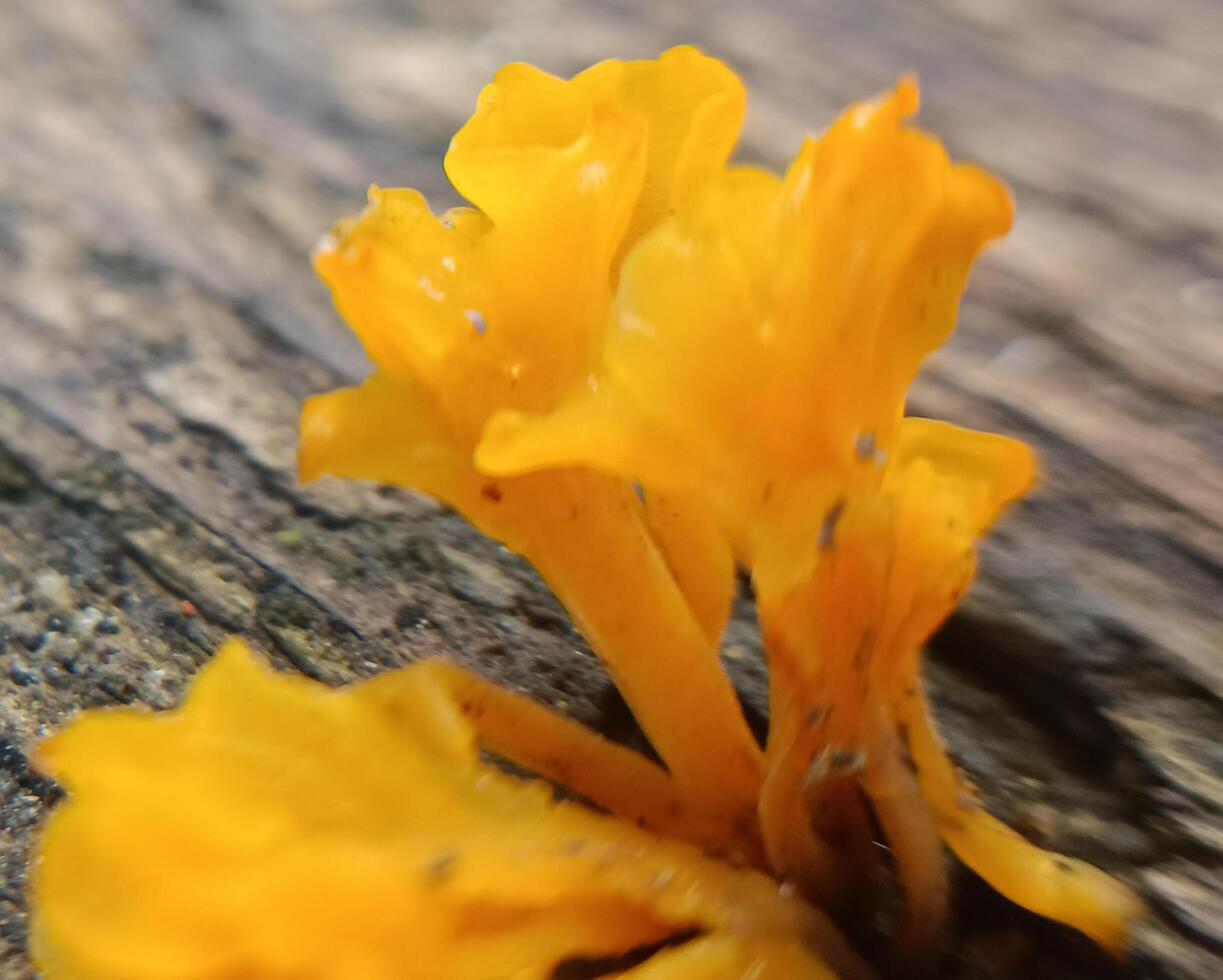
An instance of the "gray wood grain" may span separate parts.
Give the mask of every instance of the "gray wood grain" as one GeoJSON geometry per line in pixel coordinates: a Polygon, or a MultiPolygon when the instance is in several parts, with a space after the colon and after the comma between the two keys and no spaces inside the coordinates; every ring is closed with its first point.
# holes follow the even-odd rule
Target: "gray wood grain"
{"type": "MultiPolygon", "coordinates": [[[[366,366],[308,267],[310,245],[337,217],[359,208],[367,182],[421,187],[439,207],[453,201],[439,166],[448,139],[497,65],[519,57],[565,74],[607,56],[652,56],[673,43],[694,42],[727,59],[748,81],[752,101],[742,157],[778,166],[843,104],[888,86],[902,70],[920,71],[926,126],[1009,181],[1018,199],[1019,224],[974,277],[956,340],[936,358],[914,394],[915,410],[1020,436],[1040,449],[1045,483],[990,540],[971,599],[936,641],[932,669],[942,723],[993,808],[1036,838],[1109,867],[1145,891],[1158,914],[1141,935],[1134,976],[1202,978],[1223,974],[1223,621],[1219,613],[1223,563],[1223,76],[1217,66],[1223,7],[1205,0],[984,3],[974,0],[729,3],[386,0],[7,0],[0,26],[0,979],[25,978],[23,872],[31,834],[58,791],[28,768],[28,746],[85,706],[134,702],[169,706],[224,634],[240,631],[284,666],[334,683],[426,655],[447,653],[626,739],[633,727],[605,677],[531,571],[433,504],[407,493],[328,481],[303,490],[293,480],[294,422],[301,398],[362,374],[366,366]]],[[[1126,976],[1077,939],[1011,908],[963,872],[944,972],[954,978],[1126,976]]],[[[752,712],[760,713],[759,648],[746,613],[731,628],[726,656],[752,712]]]]}

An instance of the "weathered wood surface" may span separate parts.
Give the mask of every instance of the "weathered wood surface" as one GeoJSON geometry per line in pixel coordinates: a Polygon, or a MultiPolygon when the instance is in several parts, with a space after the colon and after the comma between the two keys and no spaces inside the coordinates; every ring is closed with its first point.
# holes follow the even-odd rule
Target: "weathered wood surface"
{"type": "MultiPolygon", "coordinates": [[[[431,653],[454,655],[618,734],[631,729],[605,678],[529,570],[431,504],[404,493],[330,482],[302,491],[292,477],[295,414],[302,397],[363,373],[362,361],[307,266],[310,244],[336,217],[359,208],[367,182],[413,185],[448,204],[439,158],[493,67],[519,57],[565,73],[607,56],[645,56],[687,40],[727,58],[749,81],[753,102],[743,157],[779,164],[843,103],[884,87],[903,69],[922,73],[926,125],[1009,180],[1018,198],[1019,225],[975,277],[958,336],[917,387],[917,410],[1019,435],[1040,447],[1046,484],[991,540],[973,596],[937,642],[934,672],[941,716],[961,760],[979,779],[991,806],[1035,836],[1118,871],[1150,895],[1158,917],[1141,935],[1135,976],[1223,976],[1223,630],[1219,612],[1223,567],[1223,80],[1218,60],[1223,8],[1206,0],[985,3],[969,0],[815,3],[498,2],[287,0],[6,0],[0,22],[0,978],[25,978],[23,876],[28,841],[56,790],[28,768],[28,746],[82,707],[134,701],[167,706],[225,633],[240,631],[284,666],[335,682],[431,653]]],[[[945,974],[958,977],[1124,976],[1078,940],[1015,911],[965,875],[945,974]]],[[[751,701],[761,672],[749,625],[735,623],[728,659],[751,701]]]]}

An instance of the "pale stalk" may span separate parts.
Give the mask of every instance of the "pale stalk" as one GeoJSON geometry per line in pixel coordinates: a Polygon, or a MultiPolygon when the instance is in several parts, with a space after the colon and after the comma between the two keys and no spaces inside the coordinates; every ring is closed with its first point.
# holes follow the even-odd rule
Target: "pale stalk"
{"type": "Polygon", "coordinates": [[[1039,848],[987,813],[948,757],[933,724],[916,676],[899,701],[897,712],[916,768],[919,785],[935,816],[941,836],[962,861],[1008,899],[1041,916],[1072,926],[1115,955],[1124,953],[1134,921],[1143,914],[1144,904],[1127,886],[1085,862],[1039,848]]]}
{"type": "Polygon", "coordinates": [[[661,834],[689,840],[712,852],[750,854],[760,848],[752,835],[729,841],[723,838],[725,827],[709,824],[703,811],[682,800],[667,772],[636,751],[610,741],[576,721],[553,711],[531,698],[508,690],[454,664],[439,660],[422,663],[415,669],[432,675],[447,690],[472,725],[482,747],[558,785],[563,786],[617,816],[661,834]]]}
{"type": "Polygon", "coordinates": [[[897,876],[904,892],[905,908],[900,938],[901,945],[910,955],[928,952],[944,927],[948,911],[949,885],[942,843],[929,806],[923,797],[914,773],[904,755],[905,749],[895,731],[893,719],[876,712],[874,719],[875,731],[870,741],[861,778],[861,784],[869,799],[894,861],[897,876]]]}
{"type": "Polygon", "coordinates": [[[716,643],[706,635],[657,547],[642,516],[641,505],[628,484],[569,471],[568,493],[556,494],[543,519],[533,522],[528,546],[522,549],[572,615],[576,624],[608,670],[646,736],[667,767],[682,798],[724,826],[727,840],[750,834],[763,775],[763,756],[751,733],[730,680],[721,667],[716,643]]]}

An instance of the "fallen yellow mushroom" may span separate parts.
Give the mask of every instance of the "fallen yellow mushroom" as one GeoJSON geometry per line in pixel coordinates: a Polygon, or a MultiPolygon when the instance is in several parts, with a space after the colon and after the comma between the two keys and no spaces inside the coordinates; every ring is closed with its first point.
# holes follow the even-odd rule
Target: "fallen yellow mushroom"
{"type": "Polygon", "coordinates": [[[48,821],[33,876],[32,952],[46,980],[219,980],[306,977],[340,980],[485,980],[492,977],[544,980],[569,959],[616,956],[678,936],[697,936],[624,975],[643,978],[866,977],[869,973],[826,919],[765,876],[714,862],[689,845],[660,838],[575,803],[557,802],[546,784],[510,778],[480,761],[478,736],[453,694],[448,672],[417,664],[338,691],[269,670],[238,641],[229,642],[195,680],[181,708],[155,715],[129,709],[91,712],[40,747],[37,763],[66,786],[68,798],[48,821]]]}

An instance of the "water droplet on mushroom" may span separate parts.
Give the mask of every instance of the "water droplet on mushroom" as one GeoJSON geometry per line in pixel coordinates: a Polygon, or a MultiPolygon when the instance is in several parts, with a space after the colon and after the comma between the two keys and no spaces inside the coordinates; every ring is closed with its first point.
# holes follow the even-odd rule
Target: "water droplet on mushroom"
{"type": "Polygon", "coordinates": [[[618,325],[620,330],[626,333],[638,334],[646,336],[653,336],[655,332],[653,325],[643,318],[628,310],[623,310],[618,319],[618,325]]]}
{"type": "Polygon", "coordinates": [[[597,191],[607,182],[608,174],[607,165],[602,161],[596,160],[587,163],[580,168],[578,176],[578,190],[584,193],[597,191]]]}
{"type": "Polygon", "coordinates": [[[436,302],[442,302],[445,298],[445,294],[426,276],[421,276],[418,281],[418,285],[428,298],[436,302]]]}
{"type": "Polygon", "coordinates": [[[480,311],[472,309],[467,309],[463,313],[470,323],[476,334],[482,336],[486,333],[487,325],[484,316],[480,311]]]}

